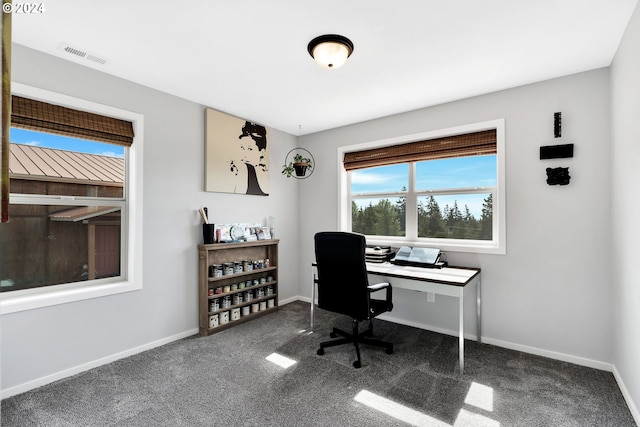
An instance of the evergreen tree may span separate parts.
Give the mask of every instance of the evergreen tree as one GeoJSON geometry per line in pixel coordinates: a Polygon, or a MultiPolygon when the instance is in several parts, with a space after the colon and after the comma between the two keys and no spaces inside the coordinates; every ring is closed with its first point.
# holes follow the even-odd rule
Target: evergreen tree
{"type": "Polygon", "coordinates": [[[445,206],[445,211],[444,215],[446,219],[446,224],[448,236],[451,238],[465,238],[465,231],[462,222],[463,218],[458,206],[457,201],[455,201],[452,207],[445,206]]]}
{"type": "Polygon", "coordinates": [[[360,217],[361,217],[361,221],[360,221],[362,229],[359,233],[370,235],[375,234],[376,219],[374,207],[372,203],[368,203],[370,204],[362,210],[360,217]]]}
{"type": "Polygon", "coordinates": [[[375,235],[394,236],[400,236],[400,221],[398,215],[398,211],[396,207],[392,205],[388,199],[384,199],[379,201],[375,208],[376,227],[375,228],[375,235]]]}
{"type": "MultiPolygon", "coordinates": [[[[396,204],[397,214],[398,216],[401,233],[400,235],[404,235],[406,228],[406,197],[400,197],[396,204]]],[[[406,192],[406,187],[403,187],[401,191],[406,192]]]]}
{"type": "Polygon", "coordinates": [[[479,235],[479,230],[478,221],[471,213],[469,207],[465,203],[465,212],[463,217],[463,221],[465,232],[465,237],[463,238],[470,239],[477,239],[479,235]]]}
{"type": "Polygon", "coordinates": [[[420,206],[419,210],[418,227],[418,235],[421,237],[429,237],[431,238],[446,237],[445,225],[441,211],[437,202],[433,196],[429,196],[427,200],[426,206],[420,206]]]}
{"type": "Polygon", "coordinates": [[[394,205],[387,199],[382,199],[375,206],[371,203],[367,206],[363,208],[358,208],[356,204],[352,202],[352,231],[368,235],[378,235],[399,236],[404,235],[404,231],[401,227],[398,204],[394,205]]]}
{"type": "MultiPolygon", "coordinates": [[[[480,220],[473,216],[467,204],[464,205],[464,214],[460,209],[456,199],[451,207],[447,205],[441,210],[434,196],[429,196],[425,202],[419,200],[418,207],[418,237],[482,240],[492,240],[492,195],[488,195],[484,200],[480,220]]],[[[352,231],[368,235],[401,236],[405,235],[406,229],[406,197],[402,197],[393,204],[387,199],[381,199],[375,206],[371,203],[363,208],[358,208],[355,202],[352,202],[352,231]]]]}
{"type": "Polygon", "coordinates": [[[463,220],[467,222],[469,222],[475,219],[471,213],[469,208],[468,205],[465,204],[463,220]]]}
{"type": "Polygon", "coordinates": [[[360,219],[361,212],[356,203],[352,201],[352,207],[351,211],[352,211],[351,215],[352,221],[352,230],[355,231],[359,229],[360,229],[360,225],[361,217],[360,219]]]}
{"type": "Polygon", "coordinates": [[[489,194],[487,198],[484,199],[483,204],[482,212],[480,222],[480,233],[479,240],[492,240],[492,194],[489,194]]]}

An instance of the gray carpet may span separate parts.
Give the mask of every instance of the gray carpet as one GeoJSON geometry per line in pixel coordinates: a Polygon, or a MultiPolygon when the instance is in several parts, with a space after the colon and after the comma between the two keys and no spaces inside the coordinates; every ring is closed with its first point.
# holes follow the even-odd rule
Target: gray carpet
{"type": "Polygon", "coordinates": [[[295,302],[281,307],[279,311],[208,337],[195,336],[121,360],[2,401],[2,426],[404,426],[616,426],[636,426],[611,373],[483,344],[467,341],[465,373],[460,377],[457,366],[457,338],[379,320],[375,321],[375,336],[395,343],[394,355],[387,355],[382,349],[363,347],[363,368],[354,370],[355,351],[352,346],[330,347],[323,356],[316,355],[318,343],[329,339],[328,334],[334,323],[349,329],[351,320],[320,310],[316,314],[316,333],[309,334],[309,303],[295,302]],[[291,367],[284,368],[264,359],[274,352],[296,361],[291,367]]]}

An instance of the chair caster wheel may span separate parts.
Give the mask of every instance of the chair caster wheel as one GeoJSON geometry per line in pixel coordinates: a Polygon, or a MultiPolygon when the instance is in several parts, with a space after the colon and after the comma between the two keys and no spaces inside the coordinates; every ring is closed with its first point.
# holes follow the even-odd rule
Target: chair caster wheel
{"type": "Polygon", "coordinates": [[[324,351],[325,352],[323,348],[321,348],[317,350],[317,355],[324,355],[324,351]]]}
{"type": "Polygon", "coordinates": [[[336,338],[337,336],[338,335],[334,332],[331,332],[330,335],[331,338],[336,338]]]}
{"type": "Polygon", "coordinates": [[[361,367],[361,362],[359,361],[354,361],[353,363],[353,367],[357,369],[361,367]]]}
{"type": "Polygon", "coordinates": [[[386,354],[393,354],[393,348],[387,348],[386,350],[386,354]]]}

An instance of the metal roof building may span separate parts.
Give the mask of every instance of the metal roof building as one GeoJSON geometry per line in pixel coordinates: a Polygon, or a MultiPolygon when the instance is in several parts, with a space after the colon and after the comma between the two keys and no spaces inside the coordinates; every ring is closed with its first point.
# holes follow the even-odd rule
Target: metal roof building
{"type": "Polygon", "coordinates": [[[85,184],[122,186],[124,181],[124,158],[84,153],[20,144],[10,143],[10,156],[9,173],[11,178],[31,180],[65,182],[85,184]]]}

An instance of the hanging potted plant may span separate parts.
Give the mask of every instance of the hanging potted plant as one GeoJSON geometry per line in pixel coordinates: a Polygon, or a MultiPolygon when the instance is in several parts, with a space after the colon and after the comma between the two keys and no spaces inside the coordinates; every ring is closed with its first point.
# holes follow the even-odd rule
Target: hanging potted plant
{"type": "Polygon", "coordinates": [[[294,157],[293,159],[294,160],[283,166],[282,174],[290,178],[294,173],[298,177],[304,177],[308,171],[312,170],[313,166],[311,159],[305,157],[298,153],[294,157]]]}

